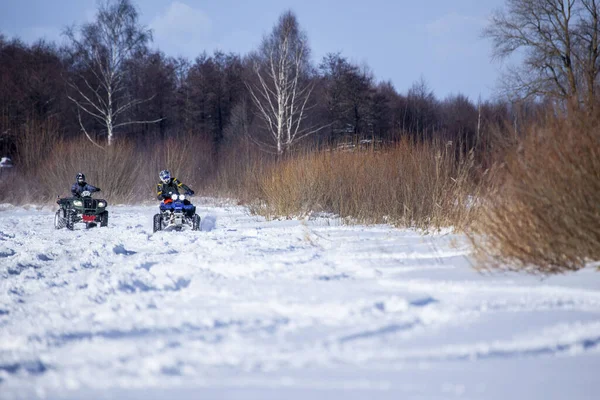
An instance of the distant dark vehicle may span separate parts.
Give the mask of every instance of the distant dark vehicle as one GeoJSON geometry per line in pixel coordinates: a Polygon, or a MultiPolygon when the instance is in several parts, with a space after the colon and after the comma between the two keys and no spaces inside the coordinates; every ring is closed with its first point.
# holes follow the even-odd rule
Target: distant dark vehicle
{"type": "Polygon", "coordinates": [[[103,199],[92,199],[90,191],[84,191],[80,197],[60,198],[56,201],[60,208],[55,214],[54,225],[57,230],[65,227],[70,230],[73,230],[75,224],[81,222],[86,224],[86,228],[96,227],[98,223],[102,227],[108,226],[108,218],[109,214],[106,208],[108,203],[103,199]]]}
{"type": "Polygon", "coordinates": [[[0,158],[0,168],[12,168],[14,165],[9,157],[4,157],[0,158]]]}
{"type": "Polygon", "coordinates": [[[16,177],[17,168],[14,168],[14,165],[12,161],[9,157],[0,157],[0,182],[4,182],[16,177]]]}
{"type": "Polygon", "coordinates": [[[201,219],[199,215],[194,213],[195,207],[188,201],[186,201],[186,195],[172,193],[170,198],[165,199],[160,206],[160,213],[154,215],[153,224],[153,232],[164,230],[175,230],[180,231],[186,226],[196,231],[200,230],[200,225],[201,219]]]}

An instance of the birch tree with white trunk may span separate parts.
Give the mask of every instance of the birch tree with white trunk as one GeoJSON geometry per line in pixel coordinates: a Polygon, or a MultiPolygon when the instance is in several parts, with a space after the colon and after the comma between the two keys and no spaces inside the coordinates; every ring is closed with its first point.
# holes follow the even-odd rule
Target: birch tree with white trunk
{"type": "Polygon", "coordinates": [[[251,139],[263,149],[275,152],[279,157],[286,153],[294,144],[303,138],[322,130],[324,126],[308,125],[309,110],[313,107],[310,102],[314,84],[310,79],[310,66],[309,62],[310,50],[306,34],[300,28],[296,17],[290,10],[281,15],[278,22],[269,35],[264,38],[259,50],[252,58],[254,79],[246,82],[258,115],[265,123],[268,133],[267,139],[252,135],[251,139]]]}
{"type": "Polygon", "coordinates": [[[151,30],[138,24],[138,12],[129,0],[116,0],[101,3],[95,21],[81,26],[76,32],[75,28],[68,28],[65,33],[71,44],[70,50],[75,63],[75,70],[68,82],[72,90],[68,97],[77,107],[80,127],[89,140],[98,145],[86,128],[82,119],[82,113],[92,117],[96,120],[106,134],[108,147],[113,144],[115,134],[119,128],[133,124],[160,122],[160,119],[148,121],[134,120],[126,117],[134,106],[149,100],[133,98],[126,88],[126,62],[139,50],[145,47],[152,38],[151,30]]]}

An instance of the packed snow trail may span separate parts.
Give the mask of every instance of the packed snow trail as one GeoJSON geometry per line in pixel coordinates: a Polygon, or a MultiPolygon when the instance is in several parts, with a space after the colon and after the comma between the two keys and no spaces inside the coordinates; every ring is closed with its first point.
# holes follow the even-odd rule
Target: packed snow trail
{"type": "Polygon", "coordinates": [[[469,246],[463,236],[447,234],[430,235],[384,226],[343,226],[333,219],[266,221],[237,206],[213,206],[208,203],[197,207],[202,220],[202,232],[152,232],[152,217],[157,207],[111,207],[109,228],[70,231],[53,229],[53,211],[5,207],[0,212],[0,399],[37,398],[131,398],[378,399],[434,399],[445,398],[488,399],[596,399],[600,397],[600,275],[591,268],[573,274],[545,279],[515,274],[481,274],[472,269],[469,246]]]}

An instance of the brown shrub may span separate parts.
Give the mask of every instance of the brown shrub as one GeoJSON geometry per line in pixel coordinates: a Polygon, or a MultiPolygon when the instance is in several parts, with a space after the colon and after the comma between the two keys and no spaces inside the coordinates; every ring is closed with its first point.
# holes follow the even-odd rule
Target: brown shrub
{"type": "Polygon", "coordinates": [[[16,204],[29,203],[40,203],[42,195],[42,190],[39,185],[38,173],[39,167],[52,153],[52,149],[60,134],[58,122],[53,118],[42,120],[34,118],[29,118],[21,125],[7,129],[11,132],[10,140],[15,146],[14,160],[15,167],[9,170],[0,171],[0,201],[16,204]]]}
{"type": "Polygon", "coordinates": [[[236,198],[243,203],[250,203],[260,195],[260,187],[259,183],[269,166],[275,162],[275,158],[269,154],[259,150],[253,145],[246,140],[241,140],[236,143],[231,143],[224,149],[220,153],[216,172],[210,188],[213,194],[223,197],[232,197],[236,198]]]}
{"type": "Polygon", "coordinates": [[[57,143],[52,147],[52,153],[39,167],[36,177],[39,181],[41,200],[51,200],[57,196],[70,196],[70,188],[78,172],[82,172],[86,175],[86,179],[89,183],[102,189],[102,196],[110,201],[123,203],[132,201],[138,193],[136,179],[140,171],[141,167],[135,147],[132,143],[122,140],[110,147],[100,149],[85,138],[68,141],[64,140],[57,143]]]}
{"type": "Polygon", "coordinates": [[[404,140],[392,147],[379,150],[373,148],[351,151],[330,151],[308,152],[272,166],[260,181],[261,197],[264,203],[256,211],[269,217],[302,215],[317,210],[327,211],[365,223],[391,223],[399,226],[429,229],[449,226],[462,227],[467,223],[475,209],[470,202],[481,188],[471,179],[474,172],[472,157],[468,155],[457,160],[453,146],[449,144],[416,143],[404,140]]]}
{"type": "Polygon", "coordinates": [[[597,121],[573,118],[568,120],[554,119],[545,125],[531,128],[524,139],[520,140],[508,155],[502,169],[502,179],[484,200],[482,213],[470,233],[471,239],[477,250],[481,268],[498,268],[548,274],[577,270],[584,267],[588,261],[600,260],[600,131],[597,121]]]}
{"type": "Polygon", "coordinates": [[[137,178],[139,188],[138,199],[155,199],[156,193],[156,186],[159,181],[158,175],[161,170],[168,169],[174,177],[178,178],[193,189],[198,194],[207,193],[211,178],[215,173],[215,161],[213,145],[209,138],[188,132],[157,142],[139,148],[138,159],[141,164],[141,169],[137,178]]]}
{"type": "Polygon", "coordinates": [[[169,169],[173,175],[179,178],[200,194],[214,172],[214,155],[211,141],[197,135],[187,134],[144,145],[122,137],[112,147],[100,148],[84,138],[57,140],[44,130],[37,130],[37,135],[32,133],[22,139],[22,154],[15,170],[0,180],[0,201],[7,201],[15,204],[51,202],[58,196],[70,196],[70,188],[78,172],[83,172],[88,182],[102,189],[101,196],[113,203],[132,203],[147,200],[154,200],[159,170],[169,169]],[[36,136],[45,147],[35,143],[36,136]]]}
{"type": "Polygon", "coordinates": [[[19,169],[26,174],[36,173],[40,162],[48,157],[53,146],[59,138],[60,131],[58,122],[54,118],[50,118],[43,120],[39,120],[34,118],[30,118],[20,127],[16,136],[17,156],[15,161],[19,169]]]}

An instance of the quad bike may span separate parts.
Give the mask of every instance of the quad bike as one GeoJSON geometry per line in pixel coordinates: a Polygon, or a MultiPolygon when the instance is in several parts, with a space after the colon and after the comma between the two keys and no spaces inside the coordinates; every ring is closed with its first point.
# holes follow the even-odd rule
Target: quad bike
{"type": "Polygon", "coordinates": [[[199,215],[195,213],[195,207],[187,200],[185,195],[171,194],[171,197],[164,200],[160,207],[160,213],[154,215],[153,222],[153,232],[164,230],[175,230],[180,231],[185,227],[189,227],[195,231],[199,231],[201,219],[199,215]]]}
{"type": "Polygon", "coordinates": [[[54,220],[54,225],[57,230],[65,227],[69,230],[73,230],[76,223],[82,222],[86,224],[86,228],[96,227],[98,222],[102,228],[108,226],[108,211],[106,210],[107,202],[103,199],[92,199],[90,191],[84,191],[79,198],[75,197],[71,198],[58,198],[57,203],[60,207],[56,213],[54,220]]]}

